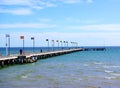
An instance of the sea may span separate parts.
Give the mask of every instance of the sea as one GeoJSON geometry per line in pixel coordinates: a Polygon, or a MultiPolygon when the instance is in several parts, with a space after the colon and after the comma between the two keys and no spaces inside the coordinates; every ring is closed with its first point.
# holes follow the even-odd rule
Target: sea
{"type": "MultiPolygon", "coordinates": [[[[3,68],[0,69],[0,88],[120,88],[120,47],[104,47],[107,49],[103,51],[81,51],[63,55],[40,60],[34,63],[18,65],[14,65],[3,68]]],[[[3,53],[6,51],[4,50],[1,52],[3,53]]]]}
{"type": "MultiPolygon", "coordinates": [[[[20,50],[23,50],[21,51],[28,54],[33,53],[37,53],[44,52],[55,51],[59,50],[70,49],[71,47],[11,47],[7,47],[7,50],[8,54],[12,55],[16,54],[14,55],[19,54],[20,54],[20,50]]],[[[6,56],[6,47],[0,47],[0,56],[6,56]]],[[[73,48],[74,48],[76,47],[72,47],[73,48]]]]}

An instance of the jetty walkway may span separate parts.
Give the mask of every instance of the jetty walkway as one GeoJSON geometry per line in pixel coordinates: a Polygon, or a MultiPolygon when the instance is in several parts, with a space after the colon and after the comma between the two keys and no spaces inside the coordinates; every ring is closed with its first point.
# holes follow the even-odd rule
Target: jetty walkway
{"type": "Polygon", "coordinates": [[[71,53],[74,52],[80,51],[84,50],[81,48],[77,48],[75,49],[64,50],[54,51],[47,52],[37,53],[25,54],[19,55],[21,54],[16,55],[12,55],[5,57],[0,57],[0,67],[2,67],[16,64],[31,63],[35,62],[39,59],[44,59],[49,57],[58,56],[65,54],[71,53]]]}

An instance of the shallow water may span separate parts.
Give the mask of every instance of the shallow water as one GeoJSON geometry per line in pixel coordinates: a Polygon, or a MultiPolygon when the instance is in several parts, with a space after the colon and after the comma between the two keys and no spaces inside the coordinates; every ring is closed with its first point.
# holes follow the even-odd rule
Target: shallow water
{"type": "Polygon", "coordinates": [[[50,58],[42,60],[39,60],[35,63],[30,64],[18,65],[10,66],[6,68],[0,69],[0,88],[120,88],[120,48],[116,47],[112,47],[114,48],[107,48],[107,50],[105,51],[85,51],[73,53],[55,57],[50,58]]]}

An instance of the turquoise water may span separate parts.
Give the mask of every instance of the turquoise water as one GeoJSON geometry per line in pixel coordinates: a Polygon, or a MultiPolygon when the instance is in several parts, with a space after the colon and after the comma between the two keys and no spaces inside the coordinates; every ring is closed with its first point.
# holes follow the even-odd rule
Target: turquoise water
{"type": "Polygon", "coordinates": [[[85,51],[77,52],[60,56],[50,58],[42,60],[38,60],[36,63],[20,65],[16,65],[7,67],[6,68],[0,69],[0,88],[120,88],[120,48],[118,47],[109,47],[111,48],[107,48],[106,51],[85,51]]]}

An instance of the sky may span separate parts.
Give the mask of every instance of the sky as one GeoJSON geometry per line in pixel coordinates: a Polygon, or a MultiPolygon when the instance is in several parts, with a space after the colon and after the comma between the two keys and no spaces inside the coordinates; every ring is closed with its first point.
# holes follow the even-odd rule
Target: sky
{"type": "MultiPolygon", "coordinates": [[[[69,42],[69,46],[71,46],[70,42],[78,42],[79,46],[120,46],[120,40],[119,42],[120,34],[120,0],[0,0],[0,38],[1,42],[0,43],[0,47],[5,47],[6,40],[5,35],[8,34],[10,35],[11,43],[11,47],[22,47],[22,41],[20,38],[21,35],[24,35],[25,39],[25,46],[28,47],[32,46],[32,42],[31,37],[35,37],[35,45],[36,47],[43,46],[47,46],[46,39],[53,40],[58,40],[67,41],[69,42]]],[[[55,41],[55,46],[57,46],[57,44],[55,41]]]]}

